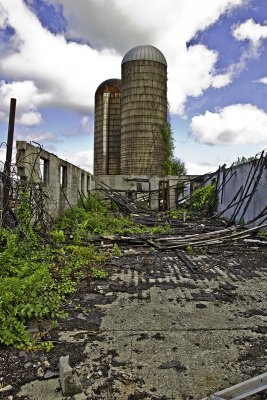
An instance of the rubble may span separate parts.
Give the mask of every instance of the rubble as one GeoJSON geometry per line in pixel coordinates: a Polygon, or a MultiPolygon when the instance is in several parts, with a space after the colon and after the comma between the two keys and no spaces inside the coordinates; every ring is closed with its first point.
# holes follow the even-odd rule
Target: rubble
{"type": "Polygon", "coordinates": [[[82,392],[82,387],[78,377],[76,371],[72,369],[69,363],[69,356],[61,356],[59,360],[59,370],[60,382],[62,390],[63,395],[68,396],[72,396],[74,395],[82,392]]]}

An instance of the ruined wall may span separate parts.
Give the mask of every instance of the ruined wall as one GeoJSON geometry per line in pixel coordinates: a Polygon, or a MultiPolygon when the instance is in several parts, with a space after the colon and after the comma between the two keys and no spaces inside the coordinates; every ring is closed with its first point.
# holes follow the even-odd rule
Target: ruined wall
{"type": "Polygon", "coordinates": [[[266,219],[266,215],[256,219],[264,210],[267,206],[267,155],[266,155],[247,163],[221,170],[217,178],[217,187],[219,192],[217,212],[223,212],[222,216],[228,220],[232,220],[237,223],[245,224],[249,223],[251,227],[259,225],[266,219]]]}
{"type": "Polygon", "coordinates": [[[75,206],[81,195],[87,196],[88,192],[94,188],[94,183],[93,176],[88,172],[59,158],[55,155],[32,145],[24,141],[17,141],[17,169],[19,178],[25,181],[30,180],[41,183],[44,191],[47,195],[47,212],[54,218],[56,218],[71,206],[75,206]]]}
{"type": "Polygon", "coordinates": [[[121,191],[122,195],[126,195],[130,199],[136,200],[137,199],[147,198],[148,202],[149,208],[153,210],[165,209],[176,209],[178,197],[185,183],[196,177],[187,175],[183,176],[153,176],[153,177],[146,175],[101,175],[95,177],[95,186],[96,190],[100,188],[103,183],[107,187],[120,191],[121,191]]]}

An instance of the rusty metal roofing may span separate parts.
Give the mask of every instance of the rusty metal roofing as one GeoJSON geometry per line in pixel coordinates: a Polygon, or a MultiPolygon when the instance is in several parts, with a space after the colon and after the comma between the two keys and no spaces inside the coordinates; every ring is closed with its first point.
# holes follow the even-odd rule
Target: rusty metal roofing
{"type": "Polygon", "coordinates": [[[120,92],[121,86],[121,81],[122,80],[113,78],[114,79],[109,79],[104,81],[100,84],[96,90],[96,95],[101,93],[112,92],[120,92]]]}
{"type": "Polygon", "coordinates": [[[167,63],[165,58],[161,51],[155,47],[151,45],[140,45],[129,50],[125,55],[122,61],[122,65],[123,64],[130,61],[137,60],[146,60],[155,61],[163,64],[167,66],[167,63]]]}

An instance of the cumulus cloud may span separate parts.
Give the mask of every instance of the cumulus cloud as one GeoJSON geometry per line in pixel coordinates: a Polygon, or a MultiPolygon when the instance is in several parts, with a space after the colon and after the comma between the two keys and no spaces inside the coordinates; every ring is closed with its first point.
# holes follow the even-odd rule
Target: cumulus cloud
{"type": "MultiPolygon", "coordinates": [[[[69,42],[61,35],[54,35],[42,26],[39,20],[26,6],[21,0],[0,0],[8,16],[8,23],[15,29],[17,38],[19,42],[19,48],[14,52],[3,57],[0,62],[0,72],[10,80],[27,81],[32,80],[38,91],[45,96],[39,98],[37,106],[60,107],[79,110],[92,110],[94,99],[94,92],[97,85],[96,82],[100,82],[112,75],[116,76],[119,71],[120,59],[119,55],[112,49],[95,50],[86,45],[81,45],[74,42],[69,42]]],[[[19,100],[23,99],[23,92],[19,100]]]]}
{"type": "MultiPolygon", "coordinates": [[[[78,39],[82,38],[88,41],[93,48],[101,49],[107,48],[115,48],[120,52],[125,52],[128,48],[144,42],[151,42],[152,36],[149,27],[145,24],[141,25],[139,20],[137,22],[129,9],[124,10],[122,2],[111,0],[76,0],[75,3],[71,0],[57,1],[59,0],[49,0],[50,3],[56,6],[62,4],[64,15],[67,21],[67,37],[74,39],[78,39]]],[[[134,4],[128,4],[132,10],[134,4]]]]}
{"type": "MultiPolygon", "coordinates": [[[[229,66],[224,74],[218,74],[213,77],[211,86],[218,89],[225,86],[229,85],[235,78],[239,76],[242,71],[246,68],[247,63],[250,59],[254,59],[259,57],[261,53],[261,45],[263,40],[267,38],[267,25],[262,25],[257,23],[251,18],[244,22],[236,24],[232,27],[232,36],[238,41],[248,41],[248,46],[244,48],[238,61],[230,65],[229,66]]],[[[263,77],[263,81],[260,80],[259,82],[265,83],[263,77]]]]}
{"type": "Polygon", "coordinates": [[[257,81],[260,83],[267,84],[267,77],[264,77],[260,79],[257,81]]]}
{"type": "Polygon", "coordinates": [[[229,79],[216,79],[215,65],[218,59],[218,54],[213,50],[201,45],[192,46],[188,49],[185,44],[195,36],[198,31],[203,30],[216,22],[222,14],[238,6],[244,4],[245,0],[219,0],[215,2],[211,0],[204,0],[200,3],[193,0],[167,0],[163,2],[159,0],[148,1],[136,0],[133,4],[132,0],[91,0],[74,2],[70,0],[50,0],[53,4],[62,5],[64,15],[67,21],[70,34],[74,31],[76,36],[86,37],[88,41],[96,46],[102,46],[97,42],[103,35],[103,43],[105,43],[107,30],[113,47],[123,55],[131,47],[139,44],[150,43],[161,49],[167,58],[169,83],[168,88],[168,96],[171,111],[183,115],[185,102],[188,96],[198,97],[210,86],[221,87],[229,83],[229,79]],[[110,29],[110,24],[106,23],[107,19],[106,12],[110,15],[108,21],[116,21],[116,29],[110,29]],[[83,8],[82,14],[77,4],[83,8]],[[93,17],[95,21],[88,23],[93,17]]]}
{"type": "Polygon", "coordinates": [[[40,113],[38,112],[26,112],[28,113],[24,113],[15,121],[19,124],[27,126],[39,125],[42,121],[42,117],[40,113]]]}
{"type": "Polygon", "coordinates": [[[262,41],[263,40],[267,38],[267,25],[262,25],[258,23],[257,23],[251,18],[240,24],[235,26],[232,33],[236,40],[240,41],[249,40],[252,44],[255,47],[259,47],[262,41]]]}
{"type": "Polygon", "coordinates": [[[93,173],[93,150],[90,150],[86,151],[79,151],[74,153],[72,152],[59,152],[58,155],[61,158],[68,161],[69,162],[92,173],[93,173]]]}
{"type": "Polygon", "coordinates": [[[224,77],[216,77],[215,65],[218,59],[218,53],[202,45],[191,46],[188,50],[186,44],[198,31],[203,30],[215,23],[223,13],[243,4],[247,0],[204,0],[200,3],[193,0],[155,0],[151,1],[135,0],[82,0],[73,1],[67,0],[48,0],[53,4],[61,6],[68,24],[67,37],[85,38],[91,46],[69,41],[62,35],[54,35],[42,26],[35,14],[30,10],[22,0],[0,0],[1,5],[7,17],[8,24],[13,27],[16,33],[12,40],[15,50],[4,55],[0,62],[0,73],[12,81],[33,81],[38,92],[45,95],[33,104],[36,108],[48,106],[75,109],[81,112],[92,112],[94,101],[94,92],[99,83],[111,77],[119,77],[121,57],[128,48],[143,43],[150,43],[160,48],[166,56],[169,67],[169,99],[171,111],[183,114],[185,101],[188,96],[200,96],[209,86],[220,87],[230,82],[224,77]]]}
{"type": "Polygon", "coordinates": [[[87,116],[83,116],[81,119],[80,123],[78,126],[70,127],[72,128],[66,130],[63,132],[63,136],[70,137],[75,136],[79,136],[92,135],[94,131],[94,122],[92,117],[87,116]]]}
{"type": "Polygon", "coordinates": [[[5,29],[7,26],[7,14],[5,10],[1,5],[0,3],[0,29],[5,29]]]}
{"type": "Polygon", "coordinates": [[[218,168],[219,164],[216,164],[216,162],[210,163],[191,161],[186,161],[185,164],[187,171],[188,174],[191,175],[203,175],[212,172],[216,171],[218,168]]]}
{"type": "Polygon", "coordinates": [[[204,115],[196,116],[192,118],[191,129],[193,137],[199,142],[211,145],[220,144],[257,144],[266,142],[267,132],[267,113],[253,105],[249,104],[236,104],[225,107],[217,112],[206,111],[204,115]]]}
{"type": "Polygon", "coordinates": [[[39,125],[42,121],[41,113],[37,111],[37,107],[47,101],[50,97],[49,93],[42,92],[38,90],[33,81],[23,81],[19,82],[7,83],[4,81],[0,81],[0,119],[5,120],[7,119],[9,114],[10,100],[12,98],[17,98],[16,115],[16,122],[19,124],[29,126],[35,125],[39,125]]]}
{"type": "Polygon", "coordinates": [[[232,28],[232,34],[234,38],[238,41],[248,41],[248,47],[244,49],[242,53],[238,62],[231,65],[228,69],[227,74],[230,78],[231,81],[241,73],[246,67],[248,60],[258,58],[261,53],[261,47],[263,40],[267,38],[267,25],[262,25],[256,22],[251,18],[239,24],[235,24],[232,28]]]}
{"type": "Polygon", "coordinates": [[[28,142],[33,141],[37,143],[43,144],[49,142],[49,143],[53,142],[56,143],[61,141],[58,137],[58,135],[53,132],[37,132],[39,133],[33,132],[24,132],[20,131],[20,132],[16,134],[16,140],[23,140],[28,142]]]}
{"type": "Polygon", "coordinates": [[[231,71],[229,71],[224,74],[219,74],[214,77],[213,76],[212,86],[217,89],[221,88],[228,85],[232,82],[233,75],[231,71]]]}

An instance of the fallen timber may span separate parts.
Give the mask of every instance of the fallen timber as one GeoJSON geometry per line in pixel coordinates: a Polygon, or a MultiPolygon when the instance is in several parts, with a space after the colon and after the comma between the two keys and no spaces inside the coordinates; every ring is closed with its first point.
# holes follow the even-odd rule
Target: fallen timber
{"type": "MultiPolygon", "coordinates": [[[[149,233],[135,234],[133,236],[127,235],[121,235],[117,234],[113,235],[100,235],[94,238],[88,239],[80,243],[81,246],[87,246],[93,243],[98,246],[104,247],[108,244],[117,243],[123,245],[142,246],[144,247],[151,246],[161,251],[173,250],[177,250],[178,257],[187,265],[189,269],[195,269],[191,264],[189,266],[186,264],[192,262],[188,259],[185,260],[186,255],[180,251],[185,250],[190,246],[195,247],[218,245],[226,244],[230,242],[243,241],[243,243],[249,243],[257,245],[265,246],[267,245],[267,241],[251,239],[251,235],[256,231],[267,226],[267,223],[250,229],[242,228],[239,226],[233,226],[229,228],[205,233],[181,236],[168,236],[156,238],[154,234],[149,233]]],[[[71,243],[71,239],[67,242],[71,243]]]]}
{"type": "Polygon", "coordinates": [[[267,373],[265,373],[235,385],[223,390],[219,391],[202,400],[229,400],[227,399],[236,400],[240,400],[248,397],[267,389],[267,373]]]}
{"type": "MultiPolygon", "coordinates": [[[[166,243],[161,246],[158,242],[162,242],[162,239],[148,240],[148,243],[159,250],[168,250],[181,248],[185,248],[188,246],[195,246],[199,247],[205,245],[209,245],[220,244],[235,240],[241,240],[249,237],[251,233],[267,226],[267,224],[263,224],[253,228],[248,229],[244,229],[240,232],[235,232],[229,235],[228,234],[224,235],[219,234],[223,231],[212,232],[216,236],[213,238],[211,238],[211,234],[206,234],[188,236],[186,237],[188,238],[182,237],[178,239],[166,238],[163,239],[166,243]]],[[[226,229],[224,232],[228,233],[230,231],[226,229]]]]}

